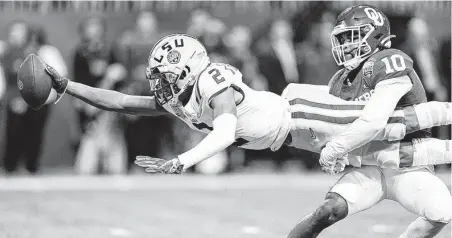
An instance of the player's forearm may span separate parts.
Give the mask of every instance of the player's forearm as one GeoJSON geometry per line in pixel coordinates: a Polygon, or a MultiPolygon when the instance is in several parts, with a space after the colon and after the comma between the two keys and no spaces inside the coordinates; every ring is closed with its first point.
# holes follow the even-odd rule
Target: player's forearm
{"type": "Polygon", "coordinates": [[[360,117],[349,126],[346,131],[329,142],[326,148],[331,156],[338,158],[342,157],[351,151],[373,140],[385,127],[389,118],[392,114],[400,98],[408,92],[412,87],[410,80],[401,78],[403,79],[394,79],[392,84],[391,81],[381,83],[377,87],[374,94],[365,107],[360,117]]]}
{"type": "Polygon", "coordinates": [[[215,119],[214,124],[214,130],[210,133],[196,146],[190,150],[182,154],[178,157],[180,161],[184,166],[184,170],[204,160],[209,158],[225,149],[229,146],[234,143],[235,139],[235,132],[237,123],[237,119],[234,115],[226,114],[227,115],[222,115],[215,119]]]}
{"type": "Polygon", "coordinates": [[[125,95],[119,92],[91,87],[86,85],[70,81],[69,80],[68,86],[66,90],[67,93],[85,102],[96,107],[104,110],[120,112],[125,112],[122,106],[122,101],[125,95]]]}

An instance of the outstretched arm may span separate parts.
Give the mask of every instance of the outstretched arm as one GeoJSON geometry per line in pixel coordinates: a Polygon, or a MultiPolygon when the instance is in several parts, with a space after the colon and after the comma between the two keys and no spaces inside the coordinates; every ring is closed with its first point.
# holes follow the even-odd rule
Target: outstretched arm
{"type": "MultiPolygon", "coordinates": [[[[124,94],[119,92],[91,87],[86,85],[70,81],[69,79],[60,76],[56,70],[49,66],[48,66],[47,71],[52,78],[53,82],[53,86],[57,93],[59,94],[56,100],[56,103],[66,91],[69,94],[84,101],[89,104],[104,110],[143,116],[153,116],[165,114],[164,110],[159,107],[153,97],[147,96],[136,96],[124,94]]],[[[50,102],[55,100],[51,100],[50,102]]]]}
{"type": "Polygon", "coordinates": [[[125,113],[134,115],[151,116],[163,115],[166,112],[159,108],[153,96],[137,96],[124,94],[116,91],[96,88],[70,81],[66,90],[67,93],[87,103],[103,110],[125,113]]]}

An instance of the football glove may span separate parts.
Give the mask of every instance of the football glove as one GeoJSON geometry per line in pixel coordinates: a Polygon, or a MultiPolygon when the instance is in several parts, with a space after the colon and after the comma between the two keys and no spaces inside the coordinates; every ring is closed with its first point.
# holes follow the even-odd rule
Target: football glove
{"type": "Polygon", "coordinates": [[[322,170],[329,174],[334,174],[334,168],[336,164],[337,158],[331,155],[333,153],[330,153],[330,147],[327,146],[323,148],[320,154],[319,164],[320,164],[322,170]]]}
{"type": "Polygon", "coordinates": [[[153,173],[175,174],[181,174],[183,170],[184,165],[179,162],[181,161],[177,158],[169,160],[168,160],[157,158],[146,156],[137,156],[135,162],[135,164],[141,167],[144,167],[146,172],[153,173]]]}
{"type": "Polygon", "coordinates": [[[322,170],[331,175],[343,172],[345,168],[345,166],[349,164],[348,161],[348,156],[346,155],[342,156],[344,157],[339,158],[335,155],[334,150],[327,144],[322,150],[320,154],[320,158],[319,161],[322,170]]]}
{"type": "Polygon", "coordinates": [[[46,70],[47,74],[51,77],[52,81],[53,88],[57,91],[58,94],[63,95],[65,92],[69,82],[69,79],[65,77],[60,76],[58,72],[52,67],[48,65],[47,64],[46,70]]]}
{"type": "Polygon", "coordinates": [[[341,158],[337,159],[336,163],[333,169],[333,173],[336,174],[343,172],[345,169],[346,165],[349,165],[348,159],[347,155],[341,158]]]}
{"type": "Polygon", "coordinates": [[[349,164],[348,160],[348,156],[346,155],[341,158],[330,157],[326,152],[325,148],[324,148],[321,153],[321,158],[320,156],[319,162],[323,171],[331,175],[337,174],[342,172],[345,170],[345,166],[349,164]]]}

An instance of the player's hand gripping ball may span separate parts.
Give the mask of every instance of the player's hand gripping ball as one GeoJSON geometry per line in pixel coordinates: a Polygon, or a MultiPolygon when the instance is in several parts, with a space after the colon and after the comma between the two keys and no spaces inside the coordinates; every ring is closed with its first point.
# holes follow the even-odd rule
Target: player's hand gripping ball
{"type": "Polygon", "coordinates": [[[20,93],[22,97],[28,105],[32,108],[36,110],[40,109],[45,104],[47,100],[51,94],[52,88],[52,78],[47,74],[46,69],[47,65],[35,54],[30,54],[23,62],[20,66],[17,76],[17,85],[20,93]]]}
{"type": "Polygon", "coordinates": [[[180,163],[179,159],[175,158],[175,159],[168,160],[157,158],[146,156],[137,156],[135,162],[135,164],[141,167],[144,167],[146,172],[153,173],[175,174],[181,174],[183,170],[184,165],[180,163]]]}

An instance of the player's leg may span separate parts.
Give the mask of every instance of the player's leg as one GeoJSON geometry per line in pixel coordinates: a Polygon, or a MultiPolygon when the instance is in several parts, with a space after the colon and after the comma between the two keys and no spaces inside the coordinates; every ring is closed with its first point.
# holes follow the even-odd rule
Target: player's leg
{"type": "Polygon", "coordinates": [[[400,167],[407,167],[427,165],[431,165],[448,164],[452,163],[451,140],[441,140],[434,138],[427,138],[423,139],[417,139],[413,140],[413,145],[400,145],[400,167]]]}
{"type": "MultiPolygon", "coordinates": [[[[402,140],[406,133],[411,133],[415,131],[442,125],[450,125],[452,122],[452,103],[448,102],[442,102],[432,101],[404,108],[403,110],[395,110],[388,123],[399,125],[394,128],[391,127],[387,128],[388,132],[379,135],[377,140],[402,140]],[[404,121],[400,120],[402,117],[404,121]]],[[[287,98],[292,105],[301,106],[305,107],[301,111],[306,110],[309,112],[313,110],[327,116],[339,118],[343,117],[358,119],[367,102],[355,101],[346,101],[327,93],[327,91],[321,90],[315,86],[303,84],[289,84],[283,92],[282,97],[287,98]]]]}
{"type": "Polygon", "coordinates": [[[356,169],[346,174],[335,184],[327,195],[323,204],[312,213],[303,218],[289,234],[288,238],[307,238],[316,237],[324,229],[349,215],[368,209],[376,204],[383,199],[385,194],[380,171],[378,167],[372,166],[367,166],[362,168],[356,169]]]}
{"type": "MultiPolygon", "coordinates": [[[[360,117],[364,108],[366,102],[354,101],[346,101],[329,94],[324,91],[309,87],[309,85],[299,84],[289,84],[283,92],[282,97],[286,98],[291,105],[292,112],[296,114],[296,118],[305,120],[304,124],[311,122],[326,124],[334,130],[329,129],[328,136],[333,137],[338,135],[347,129],[347,126],[360,117]]],[[[450,102],[429,102],[413,106],[407,107],[402,110],[395,110],[391,116],[386,126],[382,132],[373,139],[376,140],[382,140],[397,141],[403,139],[407,133],[411,133],[423,129],[430,128],[436,126],[452,124],[452,111],[450,102]]]]}
{"type": "MultiPolygon", "coordinates": [[[[409,123],[417,123],[420,130],[424,129],[439,126],[446,125],[450,125],[452,122],[452,102],[442,102],[432,101],[412,106],[413,107],[417,118],[409,118],[405,117],[407,125],[407,133],[411,133],[413,129],[409,127],[409,123]]],[[[403,109],[407,114],[411,107],[403,109]]]]}
{"type": "Polygon", "coordinates": [[[387,188],[387,198],[396,201],[409,211],[421,217],[414,221],[402,234],[399,238],[420,238],[433,237],[452,220],[452,197],[447,187],[442,180],[426,169],[420,169],[407,172],[383,169],[386,180],[387,188]]]}
{"type": "Polygon", "coordinates": [[[407,229],[397,238],[429,238],[434,237],[448,224],[446,223],[440,222],[430,221],[423,217],[419,217],[408,226],[407,229]]]}
{"type": "Polygon", "coordinates": [[[338,194],[333,192],[329,192],[326,196],[323,204],[317,208],[314,212],[309,214],[302,219],[292,230],[288,236],[290,238],[306,238],[317,237],[321,231],[333,224],[341,220],[346,217],[348,213],[348,209],[346,200],[338,194]]]}
{"type": "Polygon", "coordinates": [[[405,135],[420,130],[438,126],[449,125],[452,123],[452,107],[450,102],[443,102],[431,101],[433,102],[422,103],[417,105],[406,107],[401,110],[396,110],[394,111],[385,128],[374,140],[382,140],[395,141],[403,139],[405,135]]]}

